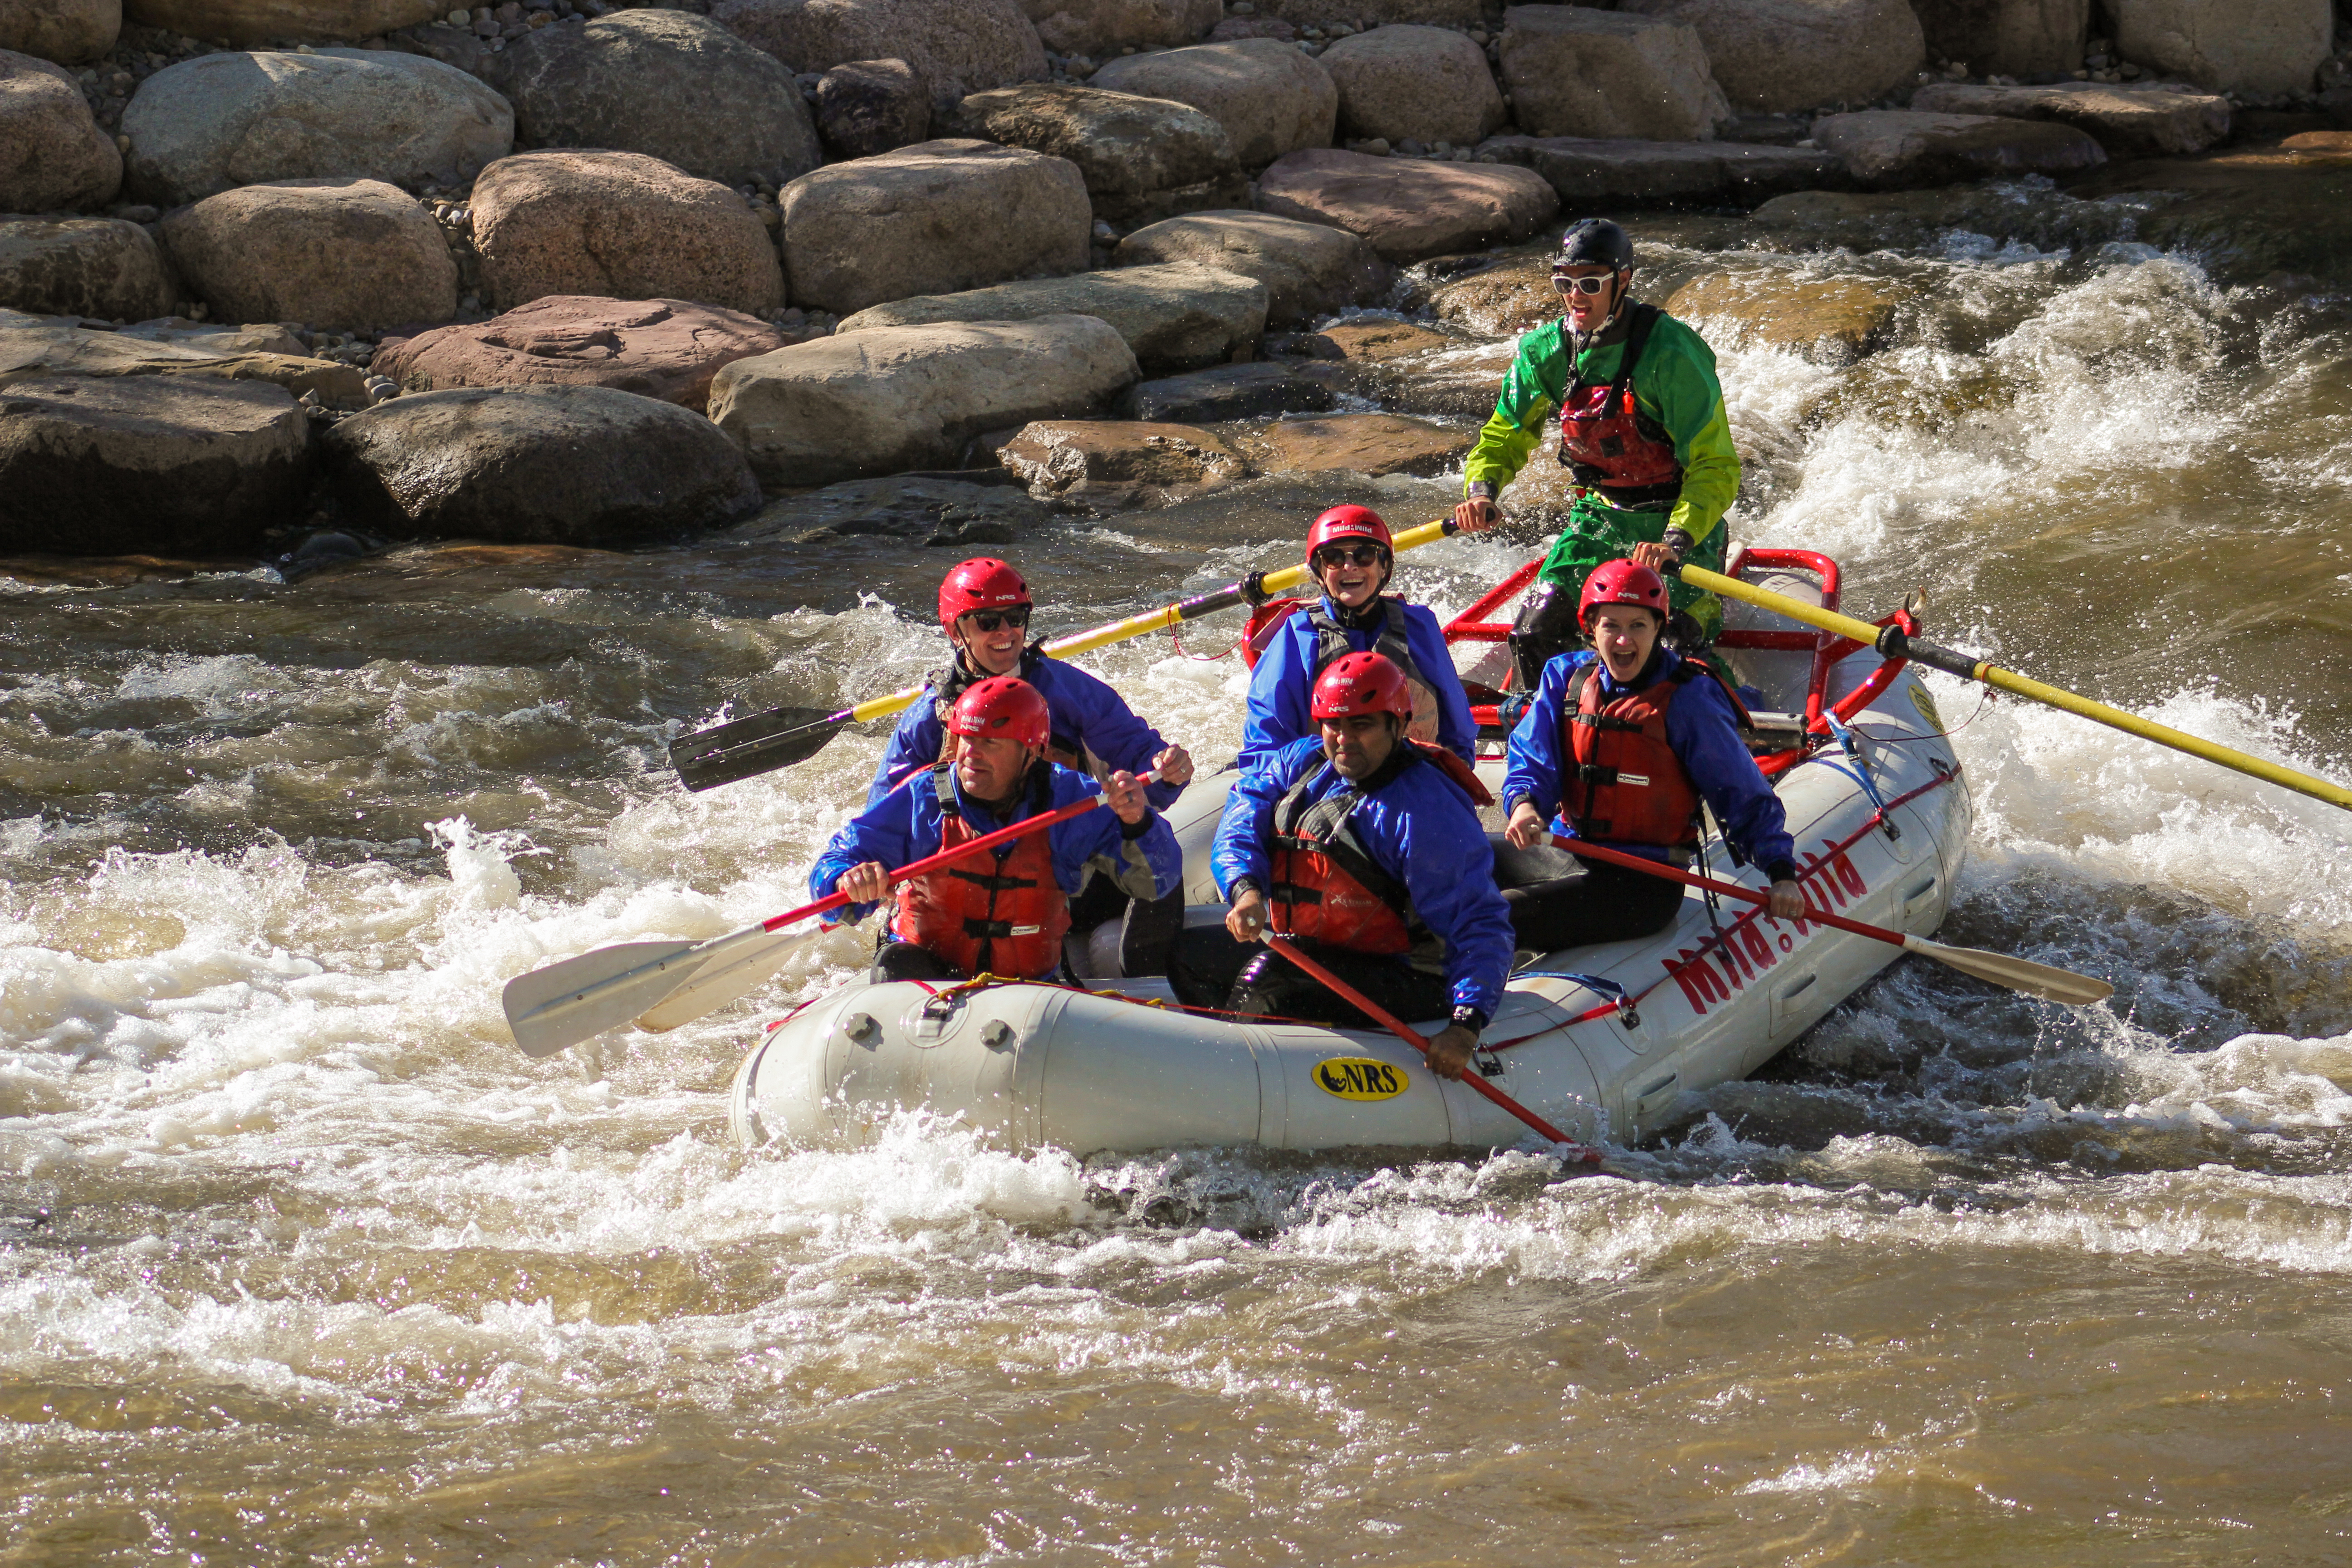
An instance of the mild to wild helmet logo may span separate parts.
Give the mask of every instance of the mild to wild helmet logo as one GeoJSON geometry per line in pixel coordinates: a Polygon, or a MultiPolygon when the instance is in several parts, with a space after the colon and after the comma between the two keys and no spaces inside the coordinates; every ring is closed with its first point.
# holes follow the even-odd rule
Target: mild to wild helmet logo
{"type": "Polygon", "coordinates": [[[1318,1087],[1339,1099],[1360,1101],[1377,1101],[1397,1097],[1408,1088],[1408,1076],[1405,1069],[1374,1058],[1328,1058],[1317,1065],[1312,1073],[1318,1087]]]}

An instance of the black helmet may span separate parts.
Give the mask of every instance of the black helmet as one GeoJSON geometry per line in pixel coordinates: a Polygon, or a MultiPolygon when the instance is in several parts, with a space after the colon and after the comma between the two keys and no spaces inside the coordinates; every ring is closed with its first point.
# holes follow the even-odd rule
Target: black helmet
{"type": "Polygon", "coordinates": [[[1635,265],[1632,241],[1621,226],[1606,219],[1584,217],[1567,228],[1555,267],[1603,266],[1621,270],[1630,269],[1635,265]]]}

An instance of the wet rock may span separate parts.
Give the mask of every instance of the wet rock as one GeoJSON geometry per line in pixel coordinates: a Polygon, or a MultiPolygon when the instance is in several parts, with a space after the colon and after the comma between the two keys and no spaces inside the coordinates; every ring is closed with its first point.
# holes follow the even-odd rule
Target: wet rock
{"type": "Polygon", "coordinates": [[[1137,384],[1120,397],[1117,409],[1122,418],[1183,425],[1194,425],[1263,417],[1278,414],[1328,409],[1334,398],[1330,390],[1278,364],[1260,362],[1223,365],[1137,384]]]}
{"type": "Polygon", "coordinates": [[[1709,71],[1708,57],[1696,30],[1678,20],[1563,5],[1513,6],[1507,10],[1499,51],[1503,77],[1513,96],[1517,124],[1531,135],[1668,141],[1711,139],[1732,110],[1709,71]]]}
{"type": "Polygon", "coordinates": [[[189,288],[220,320],[296,321],[339,328],[377,328],[406,321],[445,320],[457,314],[459,274],[437,224],[415,201],[393,185],[368,179],[316,179],[253,185],[215,195],[165,216],[161,227],[173,261],[189,288]]]}
{"type": "Polygon", "coordinates": [[[1213,43],[1236,41],[1248,38],[1265,37],[1286,43],[1297,42],[1299,29],[1291,23],[1276,17],[1254,16],[1229,16],[1219,22],[1201,41],[1213,43]]]}
{"type": "Polygon", "coordinates": [[[1296,47],[1265,38],[1203,45],[1119,58],[1105,65],[1090,80],[1094,87],[1190,104],[1223,125],[1241,166],[1255,170],[1297,149],[1328,147],[1332,140],[1338,110],[1338,90],[1322,67],[1296,47]]]}
{"type": "Polygon", "coordinates": [[[383,552],[386,542],[357,531],[331,528],[312,531],[302,537],[294,547],[278,554],[269,563],[284,582],[293,583],[336,565],[345,564],[383,552]]]}
{"type": "Polygon", "coordinates": [[[1145,223],[1180,212],[1234,206],[1247,200],[1247,188],[1225,132],[1213,119],[1184,103],[1066,84],[1030,84],[974,94],[960,104],[954,121],[959,133],[1067,159],[1080,169],[1096,217],[1120,225],[1145,223]]]}
{"type": "Polygon", "coordinates": [[[780,184],[819,165],[822,156],[814,123],[792,73],[780,61],[706,17],[672,10],[622,11],[579,26],[546,26],[515,40],[504,52],[501,86],[513,106],[519,135],[532,147],[580,147],[634,153],[658,158],[690,174],[732,185],[762,180],[780,184]]]}
{"type": "Polygon", "coordinates": [[[1449,346],[1454,341],[1444,334],[1412,323],[1389,318],[1369,317],[1338,322],[1325,328],[1320,335],[1334,345],[1345,360],[1376,363],[1449,346]]]}
{"type": "Polygon", "coordinates": [[[2033,87],[2001,87],[1942,82],[1919,89],[1910,105],[1917,111],[2052,121],[2088,132],[2112,157],[2174,156],[2199,153],[2227,138],[2231,124],[2229,100],[2176,84],[2112,86],[2086,84],[2033,87]]]}
{"type": "Polygon", "coordinates": [[[1675,317],[1704,324],[1709,342],[1731,347],[1759,346],[1792,349],[1818,363],[1847,365],[1885,345],[1906,295],[1897,285],[1880,280],[1844,277],[1818,277],[1775,269],[1712,274],[1684,285],[1666,300],[1664,309],[1675,317]]]}
{"type": "Polygon", "coordinates": [[[355,408],[365,405],[364,375],[353,365],[300,356],[299,342],[274,330],[186,334],[135,329],[114,331],[87,330],[54,322],[0,328],[0,385],[61,375],[103,378],[146,375],[271,384],[298,397],[309,393],[329,406],[355,408]]]}
{"type": "Polygon", "coordinates": [[[744,517],[761,503],[760,489],[738,450],[709,421],[675,405],[603,386],[540,385],[438,391],[401,397],[345,419],[325,436],[321,450],[341,521],[392,538],[477,538],[505,542],[625,545],[669,538],[744,517]]]}
{"type": "Polygon", "coordinates": [[[1366,26],[1396,24],[1428,24],[1467,27],[1479,26],[1486,16],[1486,0],[1259,0],[1256,9],[1260,16],[1276,16],[1297,26],[1322,26],[1336,22],[1366,26]]]}
{"type": "Polygon", "coordinates": [[[2352,162],[2315,149],[2272,154],[2231,153],[2192,161],[2155,160],[2111,165],[2068,190],[2063,216],[2088,235],[2112,214],[2130,219],[2124,237],[2196,256],[2221,282],[2253,284],[2278,273],[2311,278],[2332,289],[2352,288],[2352,162]]]}
{"type": "Polygon", "coordinates": [[[501,311],[549,295],[599,295],[625,300],[683,298],[759,314],[783,304],[782,276],[766,227],[735,191],[640,154],[593,151],[550,151],[518,154],[489,165],[476,184],[470,200],[485,295],[501,311]]]}
{"type": "Polygon", "coordinates": [[[1393,270],[1362,237],[1326,225],[1255,212],[1218,210],[1196,213],[1154,224],[1128,236],[1114,251],[1114,264],[1121,268],[1186,260],[1257,279],[1267,289],[1267,322],[1277,327],[1302,325],[1349,306],[1367,303],[1385,296],[1393,280],[1393,270]]]}
{"type": "Polygon", "coordinates": [[[1475,442],[1470,434],[1421,420],[1383,414],[1343,414],[1286,418],[1237,438],[1244,460],[1260,472],[1305,472],[1343,470],[1374,476],[1402,473],[1428,478],[1454,468],[1475,442]]]}
{"type": "Polygon", "coordinates": [[[847,62],[896,58],[910,66],[931,92],[934,112],[943,113],[968,94],[1015,82],[1045,79],[1049,73],[1045,50],[1018,0],[719,0],[710,9],[710,17],[780,59],[795,73],[823,72],[847,62]]]}
{"type": "Polygon", "coordinates": [[[1439,319],[1486,336],[1516,335],[1560,314],[1559,295],[1551,283],[1549,255],[1516,258],[1441,286],[1430,295],[1430,308],[1439,319]]]}
{"type": "Polygon", "coordinates": [[[1196,43],[1219,24],[1223,9],[1222,0],[1024,0],[1024,7],[1045,48],[1062,54],[1077,54],[1096,58],[1117,54],[1123,47],[1166,47],[1196,43]]]}
{"type": "Polygon", "coordinates": [[[1184,492],[1227,483],[1246,476],[1246,467],[1230,447],[1207,431],[1182,424],[1116,421],[1045,421],[1028,424],[999,451],[999,461],[1028,485],[1034,497],[1073,496],[1114,505],[1162,504],[1184,492]]]}
{"type": "Polygon", "coordinates": [[[1619,205],[1752,206],[1773,196],[1799,189],[1848,189],[1853,183],[1842,159],[1825,151],[1730,142],[1664,142],[1501,136],[1480,144],[1478,152],[1537,172],[1559,194],[1565,211],[1583,211],[1619,205]]]}
{"type": "Polygon", "coordinates": [[[261,384],[160,376],[26,378],[0,387],[0,552],[73,554],[193,553],[251,550],[266,530],[291,522],[309,479],[310,428],[300,405],[280,387],[261,384]]]}
{"type": "Polygon", "coordinates": [[[1430,26],[1393,26],[1378,27],[1340,39],[1317,58],[1339,90],[1339,132],[1350,139],[1384,138],[1394,143],[1408,140],[1467,146],[1492,132],[1508,118],[1484,49],[1459,32],[1430,26]]]}
{"type": "MultiPolygon", "coordinates": [[[[243,46],[267,42],[321,42],[370,37],[437,18],[452,8],[446,0],[126,0],[125,17],[132,23],[189,37],[243,46]]],[[[347,173],[358,171],[302,171],[306,173],[347,173]]]]}
{"type": "Polygon", "coordinates": [[[973,437],[1044,418],[1083,417],[1097,413],[1139,375],[1133,353],[1113,327],[1092,316],[1055,316],[1018,322],[944,323],[837,334],[727,365],[713,382],[709,416],[744,450],[762,480],[773,487],[807,485],[954,464],[973,437]]]}
{"type": "Polygon", "coordinates": [[[1466,420],[1474,429],[1494,411],[1498,387],[1514,357],[1517,341],[1480,342],[1448,338],[1382,358],[1348,358],[1337,363],[1309,365],[1302,374],[1376,403],[1391,412],[1466,420]]]}
{"type": "Polygon", "coordinates": [[[728,531],[730,538],[809,543],[838,536],[881,535],[942,548],[1014,544],[1053,519],[1055,510],[1011,483],[969,482],[937,476],[900,475],[884,479],[850,481],[774,501],[728,531]]]}
{"type": "Polygon", "coordinates": [[[1911,0],[1921,23],[1929,58],[1967,62],[1972,73],[2011,76],[2065,75],[2083,66],[2090,20],[2091,0],[1911,0]]]}
{"type": "Polygon", "coordinates": [[[838,323],[837,333],[946,321],[1024,321],[1059,315],[1083,315],[1102,319],[1118,331],[1144,369],[1189,370],[1223,363],[1258,342],[1265,329],[1265,290],[1252,279],[1184,261],[1005,284],[980,290],[901,300],[859,311],[838,323]]]}
{"type": "Polygon", "coordinates": [[[1087,264],[1092,217],[1083,175],[1066,159],[965,139],[942,139],[812,172],[782,192],[783,257],[793,299],[803,306],[846,315],[888,300],[970,290],[1013,279],[1076,273],[1087,264]]]}
{"type": "Polygon", "coordinates": [[[1623,0],[1622,11],[1684,21],[1696,29],[1717,81],[1736,110],[1777,112],[1873,102],[1909,79],[1925,59],[1926,47],[1919,22],[1907,0],[1623,0]]]}
{"type": "Polygon", "coordinates": [[[0,50],[25,54],[63,65],[81,65],[100,58],[114,47],[121,25],[121,0],[12,0],[0,10],[0,50]]]}
{"type": "Polygon", "coordinates": [[[1265,171],[1260,181],[1259,206],[1269,213],[1339,226],[1364,237],[1385,260],[1402,262],[1525,239],[1559,213],[1559,196],[1542,178],[1528,170],[1501,165],[1442,163],[1371,157],[1345,152],[1322,150],[1294,153],[1265,171]]]}
{"type": "Polygon", "coordinates": [[[168,207],[237,186],[282,180],[354,175],[408,186],[455,180],[509,153],[513,142],[513,111],[497,92],[461,70],[415,55],[334,47],[311,53],[226,53],[197,57],[165,68],[142,83],[122,115],[122,131],[131,141],[126,184],[135,197],[168,207]]]}
{"type": "Polygon", "coordinates": [[[549,296],[484,322],[437,327],[409,337],[385,338],[370,368],[411,391],[517,384],[606,385],[699,411],[706,406],[711,380],[723,364],[791,345],[793,340],[759,318],[681,300],[614,300],[591,297],[549,296]]]}
{"type": "Polygon", "coordinates": [[[927,140],[930,133],[931,104],[929,88],[904,59],[887,58],[844,63],[824,72],[816,87],[814,119],[822,142],[836,158],[850,159],[869,157],[927,140]]]}
{"type": "Polygon", "coordinates": [[[2094,137],[2069,125],[1990,116],[1874,110],[1825,117],[1815,123],[1814,135],[1822,149],[1839,157],[1858,184],[1874,189],[1912,188],[2025,174],[2071,175],[2104,163],[2106,155],[2094,137]]]}
{"type": "Polygon", "coordinates": [[[101,132],[72,74],[59,66],[27,55],[0,48],[0,212],[31,214],[99,207],[113,198],[122,180],[122,159],[114,142],[101,132]]]}
{"type": "Polygon", "coordinates": [[[2116,44],[2123,58],[2215,89],[2302,94],[2312,92],[2316,71],[2330,56],[2333,26],[2330,0],[2105,0],[2116,20],[2116,44]]]}
{"type": "Polygon", "coordinates": [[[139,321],[170,312],[179,295],[162,252],[148,231],[140,225],[117,219],[0,217],[0,307],[34,313],[139,321]]]}

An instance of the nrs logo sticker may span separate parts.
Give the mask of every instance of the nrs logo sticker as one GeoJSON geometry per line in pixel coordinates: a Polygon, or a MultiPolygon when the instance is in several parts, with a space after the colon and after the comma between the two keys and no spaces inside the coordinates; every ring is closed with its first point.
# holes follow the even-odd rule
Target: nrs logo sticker
{"type": "Polygon", "coordinates": [[[1915,680],[1907,687],[1910,700],[1932,731],[1941,732],[1944,727],[1932,696],[1922,683],[1915,680]]]}
{"type": "Polygon", "coordinates": [[[1370,1058],[1329,1058],[1318,1064],[1312,1073],[1319,1088],[1340,1099],[1357,1101],[1379,1101],[1397,1097],[1409,1086],[1405,1069],[1370,1058]]]}

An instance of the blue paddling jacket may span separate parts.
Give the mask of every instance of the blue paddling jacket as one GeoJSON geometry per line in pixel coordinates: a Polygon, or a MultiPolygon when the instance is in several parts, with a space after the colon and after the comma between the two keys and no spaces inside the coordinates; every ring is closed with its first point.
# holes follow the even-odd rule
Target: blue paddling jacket
{"type": "MultiPolygon", "coordinates": [[[[1348,652],[1376,651],[1387,656],[1433,699],[1436,743],[1473,763],[1477,730],[1435,614],[1424,606],[1406,604],[1382,595],[1366,607],[1385,610],[1386,622],[1361,626],[1344,625],[1339,610],[1327,595],[1283,620],[1258,660],[1252,676],[1239,767],[1247,772],[1284,747],[1318,733],[1311,713],[1312,688],[1322,668],[1348,652]]],[[[1420,719],[1423,695],[1416,689],[1416,720],[1420,719]]]]}

